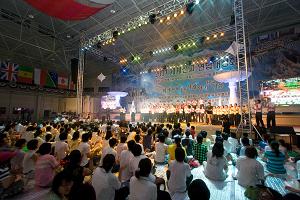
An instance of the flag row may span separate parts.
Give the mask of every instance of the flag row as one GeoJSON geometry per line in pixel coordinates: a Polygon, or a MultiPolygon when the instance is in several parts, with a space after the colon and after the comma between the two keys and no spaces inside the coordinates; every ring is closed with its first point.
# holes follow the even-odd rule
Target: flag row
{"type": "Polygon", "coordinates": [[[17,64],[9,62],[5,62],[1,61],[0,66],[0,80],[5,81],[22,83],[29,84],[34,84],[43,87],[57,88],[75,90],[75,85],[68,76],[60,74],[56,72],[38,68],[34,68],[29,66],[21,66],[17,64]]]}

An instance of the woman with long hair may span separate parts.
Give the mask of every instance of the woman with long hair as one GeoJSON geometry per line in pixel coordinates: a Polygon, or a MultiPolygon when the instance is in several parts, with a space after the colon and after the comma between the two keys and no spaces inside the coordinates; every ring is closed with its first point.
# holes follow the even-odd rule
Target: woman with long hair
{"type": "Polygon", "coordinates": [[[152,164],[150,159],[148,158],[144,158],[142,159],[141,159],[138,166],[140,168],[135,172],[135,176],[133,176],[130,180],[130,193],[129,200],[146,200],[144,199],[151,200],[156,200],[157,198],[157,189],[156,185],[153,181],[152,177],[151,176],[152,164]]]}
{"type": "Polygon", "coordinates": [[[205,174],[207,178],[214,180],[222,181],[226,179],[227,175],[226,171],[228,170],[227,160],[224,155],[224,148],[222,143],[220,142],[216,142],[213,147],[212,150],[207,153],[207,162],[203,162],[204,168],[204,174],[205,174]]]}
{"type": "Polygon", "coordinates": [[[284,168],[285,160],[285,156],[279,149],[279,144],[277,141],[273,141],[270,143],[271,151],[266,151],[264,155],[264,159],[266,162],[266,166],[268,171],[274,174],[286,174],[286,169],[284,168]]]}

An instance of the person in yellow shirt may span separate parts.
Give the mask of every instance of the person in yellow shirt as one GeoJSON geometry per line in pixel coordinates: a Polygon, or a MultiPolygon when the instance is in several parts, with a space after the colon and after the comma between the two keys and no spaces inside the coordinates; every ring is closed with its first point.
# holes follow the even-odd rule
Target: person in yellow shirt
{"type": "Polygon", "coordinates": [[[175,135],[174,138],[174,143],[168,146],[167,153],[168,151],[169,157],[169,162],[173,160],[175,160],[175,151],[177,147],[180,147],[184,149],[185,153],[185,158],[186,156],[186,151],[184,147],[182,147],[181,142],[181,137],[179,135],[175,135]]]}

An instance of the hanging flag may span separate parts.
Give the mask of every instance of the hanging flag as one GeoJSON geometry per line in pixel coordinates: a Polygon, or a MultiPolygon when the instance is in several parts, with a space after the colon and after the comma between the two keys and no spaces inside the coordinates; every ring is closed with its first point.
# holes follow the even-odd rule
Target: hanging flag
{"type": "Polygon", "coordinates": [[[47,75],[46,80],[45,86],[53,88],[56,88],[57,87],[58,79],[58,75],[57,73],[52,71],[48,71],[47,75]]]}
{"type": "Polygon", "coordinates": [[[44,86],[46,82],[47,72],[46,70],[38,69],[40,68],[35,68],[34,71],[34,84],[42,86],[44,86]]]}
{"type": "Polygon", "coordinates": [[[224,51],[231,54],[235,56],[237,55],[238,51],[241,46],[241,44],[239,44],[235,41],[233,41],[229,48],[226,50],[224,51]]]}
{"type": "Polygon", "coordinates": [[[20,66],[18,72],[17,82],[24,83],[32,84],[33,78],[33,68],[28,66],[20,66]]]}
{"type": "Polygon", "coordinates": [[[1,62],[0,71],[0,79],[3,80],[16,82],[17,80],[17,76],[19,68],[19,65],[13,63],[5,62],[1,62]]]}
{"type": "Polygon", "coordinates": [[[65,76],[63,76],[59,75],[58,78],[58,88],[67,89],[68,87],[68,78],[65,76]]]}

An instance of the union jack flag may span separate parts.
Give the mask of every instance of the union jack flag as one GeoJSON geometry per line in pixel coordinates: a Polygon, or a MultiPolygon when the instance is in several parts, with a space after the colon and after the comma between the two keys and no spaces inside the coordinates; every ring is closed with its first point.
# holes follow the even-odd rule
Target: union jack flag
{"type": "Polygon", "coordinates": [[[17,80],[17,76],[19,68],[19,65],[17,64],[6,62],[1,62],[0,71],[0,79],[3,80],[11,81],[16,82],[17,80]]]}

